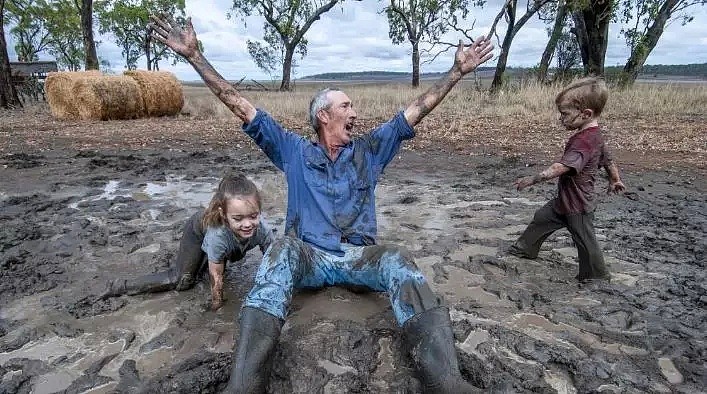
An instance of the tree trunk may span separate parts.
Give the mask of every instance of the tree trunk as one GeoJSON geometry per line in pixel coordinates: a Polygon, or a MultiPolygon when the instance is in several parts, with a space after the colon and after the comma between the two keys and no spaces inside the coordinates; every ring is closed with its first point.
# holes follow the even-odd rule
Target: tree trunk
{"type": "Polygon", "coordinates": [[[506,9],[507,17],[507,23],[508,23],[506,32],[498,59],[493,80],[490,89],[491,92],[496,92],[503,86],[503,76],[507,64],[507,60],[514,35],[515,20],[517,5],[517,1],[513,1],[508,4],[506,9]]]}
{"type": "Polygon", "coordinates": [[[574,12],[573,16],[575,23],[576,34],[580,45],[584,67],[585,75],[603,75],[604,71],[604,64],[608,41],[608,31],[611,18],[613,0],[600,0],[598,1],[591,1],[586,8],[574,12]]]}
{"type": "Polygon", "coordinates": [[[97,55],[93,32],[93,13],[92,15],[93,7],[92,8],[93,0],[82,0],[80,9],[83,38],[85,54],[85,70],[98,70],[100,66],[97,55]]]}
{"type": "Polygon", "coordinates": [[[147,70],[150,71],[152,70],[151,48],[151,41],[149,33],[148,33],[146,38],[145,39],[145,43],[144,50],[146,58],[147,70]]]}
{"type": "Polygon", "coordinates": [[[587,75],[587,68],[589,63],[588,42],[587,30],[583,19],[581,13],[577,11],[572,13],[571,15],[573,19],[574,25],[571,31],[575,36],[579,46],[582,62],[584,69],[584,74],[587,75]]]}
{"type": "Polygon", "coordinates": [[[497,92],[503,85],[503,75],[504,75],[511,44],[513,39],[512,32],[507,32],[504,38],[501,49],[498,59],[493,80],[490,89],[491,92],[497,92]]]}
{"type": "Polygon", "coordinates": [[[624,67],[619,82],[620,87],[627,87],[633,85],[648,56],[654,48],[663,32],[666,24],[672,15],[673,8],[680,0],[668,0],[663,4],[651,26],[647,30],[645,36],[640,39],[636,46],[632,49],[631,54],[624,67]]]}
{"type": "Polygon", "coordinates": [[[0,108],[9,108],[22,107],[22,105],[12,81],[11,71],[9,61],[9,55],[7,49],[7,44],[5,40],[4,23],[4,0],[0,0],[0,108]]]}
{"type": "Polygon", "coordinates": [[[286,49],[283,64],[283,69],[281,85],[279,89],[281,91],[290,91],[291,89],[290,84],[292,63],[294,52],[296,47],[296,43],[292,45],[286,45],[286,49]]]}
{"type": "Polygon", "coordinates": [[[557,7],[556,16],[552,31],[545,49],[541,58],[538,73],[538,82],[545,82],[547,78],[547,72],[558,42],[562,34],[565,23],[567,12],[567,6],[564,0],[559,0],[557,7]]]}
{"type": "Polygon", "coordinates": [[[413,41],[412,44],[412,87],[415,88],[419,87],[420,83],[420,62],[419,45],[418,41],[413,41]]]}

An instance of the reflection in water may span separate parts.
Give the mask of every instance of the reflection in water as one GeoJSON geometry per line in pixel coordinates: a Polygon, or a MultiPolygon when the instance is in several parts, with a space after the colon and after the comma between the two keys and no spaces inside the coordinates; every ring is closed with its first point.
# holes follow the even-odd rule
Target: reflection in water
{"type": "Polygon", "coordinates": [[[82,199],[69,205],[70,208],[79,209],[79,205],[94,201],[105,200],[112,200],[118,197],[127,197],[132,198],[137,201],[162,201],[166,204],[170,204],[182,208],[205,207],[210,200],[218,183],[218,179],[214,178],[208,178],[204,181],[184,181],[182,176],[167,176],[165,182],[149,182],[142,186],[137,187],[131,186],[120,187],[121,182],[117,180],[108,181],[104,187],[102,193],[98,195],[82,199]]]}

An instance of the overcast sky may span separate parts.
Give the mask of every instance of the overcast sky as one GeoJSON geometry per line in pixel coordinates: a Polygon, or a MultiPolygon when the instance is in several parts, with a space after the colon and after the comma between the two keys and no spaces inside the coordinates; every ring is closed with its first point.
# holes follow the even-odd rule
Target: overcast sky
{"type": "MultiPolygon", "coordinates": [[[[306,36],[309,42],[307,55],[294,72],[295,78],[319,73],[380,70],[411,72],[410,44],[393,45],[388,36],[388,24],[385,15],[378,13],[385,3],[377,0],[347,1],[323,15],[321,19],[313,24],[306,36]]],[[[191,16],[198,38],[202,41],[206,57],[228,79],[268,79],[267,75],[257,68],[247,52],[246,41],[262,39],[262,18],[253,16],[244,23],[239,19],[227,19],[226,14],[232,4],[232,0],[186,0],[186,14],[191,16]]],[[[707,62],[707,7],[694,7],[690,10],[696,18],[684,27],[677,21],[668,25],[659,42],[647,60],[647,64],[683,64],[707,62]]],[[[508,62],[508,66],[533,66],[537,64],[547,41],[546,26],[535,17],[525,25],[514,40],[508,62]]],[[[469,27],[474,23],[474,35],[478,36],[488,31],[502,1],[490,0],[484,9],[474,9],[464,24],[469,27]]],[[[612,24],[606,60],[607,66],[624,64],[628,56],[628,49],[619,33],[621,26],[612,24]]],[[[124,65],[120,49],[112,42],[112,37],[103,35],[96,38],[101,41],[98,49],[99,57],[108,60],[115,72],[121,72],[124,65]]],[[[173,65],[164,63],[159,68],[174,72],[181,80],[199,80],[198,76],[188,64],[173,65]]],[[[452,65],[452,51],[431,63],[421,65],[422,72],[446,71],[452,65]]],[[[451,34],[446,39],[455,42],[461,37],[451,34]]],[[[15,58],[11,41],[8,45],[11,58],[15,58]]],[[[505,26],[498,25],[499,35],[505,30],[505,26]]],[[[145,67],[144,58],[137,64],[141,68],[145,67]]],[[[494,66],[495,59],[486,64],[494,66]]]]}

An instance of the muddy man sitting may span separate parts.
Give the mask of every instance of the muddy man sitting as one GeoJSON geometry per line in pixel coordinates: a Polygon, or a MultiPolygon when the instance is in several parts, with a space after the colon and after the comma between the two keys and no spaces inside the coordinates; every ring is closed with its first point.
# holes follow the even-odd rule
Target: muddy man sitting
{"type": "Polygon", "coordinates": [[[451,70],[421,96],[387,122],[360,137],[351,138],[357,114],[350,99],[339,89],[325,89],[317,93],[310,103],[309,116],[311,124],[317,134],[317,141],[312,141],[286,130],[264,111],[257,109],[211,66],[199,49],[195,32],[189,19],[184,29],[172,21],[153,17],[151,27],[154,37],[182,56],[192,65],[212,91],[243,123],[243,129],[285,175],[288,187],[288,198],[285,237],[275,240],[264,256],[256,276],[254,285],[244,302],[240,317],[240,337],[234,353],[231,377],[226,391],[230,393],[262,393],[267,389],[274,350],[295,289],[342,285],[360,286],[388,294],[396,320],[403,330],[405,341],[427,391],[449,393],[477,392],[476,388],[465,381],[460,374],[449,312],[434,295],[411,255],[401,247],[376,245],[375,187],[382,172],[398,152],[403,141],[415,137],[413,127],[437,105],[461,78],[492,57],[492,44],[482,36],[468,48],[460,41],[451,70]]]}
{"type": "Polygon", "coordinates": [[[226,262],[234,263],[242,259],[249,250],[258,247],[264,254],[274,239],[273,231],[261,218],[261,201],[259,192],[256,186],[242,174],[226,175],[220,182],[217,190],[206,209],[195,212],[185,224],[175,265],[167,270],[130,279],[122,279],[110,281],[102,297],[107,298],[126,294],[131,295],[164,291],[174,289],[181,291],[192,288],[200,272],[208,266],[211,285],[211,310],[219,309],[223,303],[223,279],[226,262]]]}

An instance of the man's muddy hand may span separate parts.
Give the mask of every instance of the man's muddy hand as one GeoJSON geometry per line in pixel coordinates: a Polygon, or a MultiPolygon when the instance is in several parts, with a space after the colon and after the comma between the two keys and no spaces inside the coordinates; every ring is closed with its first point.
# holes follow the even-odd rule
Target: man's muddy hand
{"type": "Polygon", "coordinates": [[[150,15],[151,22],[148,24],[151,31],[151,37],[167,46],[179,54],[188,59],[199,52],[198,41],[191,21],[191,17],[187,18],[185,27],[183,28],[171,17],[165,14],[158,16],[154,15],[150,15]]]}
{"type": "Polygon", "coordinates": [[[466,49],[462,40],[460,40],[455,54],[455,58],[454,67],[456,68],[464,75],[476,69],[480,65],[492,58],[493,54],[492,52],[493,46],[489,40],[485,36],[480,36],[466,49]]]}

